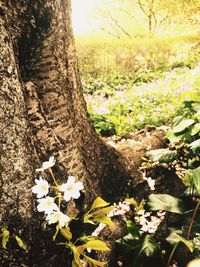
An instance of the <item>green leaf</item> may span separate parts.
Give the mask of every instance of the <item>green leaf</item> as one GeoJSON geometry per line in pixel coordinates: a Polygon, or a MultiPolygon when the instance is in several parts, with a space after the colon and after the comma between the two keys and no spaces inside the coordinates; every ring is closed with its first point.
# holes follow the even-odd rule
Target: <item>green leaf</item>
{"type": "Polygon", "coordinates": [[[89,217],[85,216],[84,217],[84,223],[87,223],[95,225],[96,223],[92,220],[87,218],[89,217]]]}
{"type": "Polygon", "coordinates": [[[190,170],[187,171],[185,176],[183,180],[184,184],[188,186],[194,186],[197,194],[200,195],[200,167],[190,170]]]}
{"type": "Polygon", "coordinates": [[[193,136],[200,132],[200,123],[197,123],[192,127],[191,132],[192,137],[193,136]]]}
{"type": "Polygon", "coordinates": [[[191,251],[189,252],[193,252],[194,247],[191,241],[187,240],[181,236],[180,236],[177,234],[176,234],[179,239],[179,241],[180,241],[185,244],[185,246],[191,251]]]}
{"type": "Polygon", "coordinates": [[[111,219],[107,217],[107,215],[109,212],[113,210],[114,206],[108,206],[110,203],[107,202],[102,199],[103,198],[98,197],[97,198],[94,202],[91,208],[84,216],[84,223],[87,223],[94,224],[97,222],[101,222],[106,224],[112,227],[114,226],[114,224],[111,219]],[[107,206],[109,207],[106,207],[107,206]],[[96,211],[93,211],[94,210],[96,211]]]}
{"type": "Polygon", "coordinates": [[[102,208],[92,213],[91,214],[93,218],[95,217],[99,217],[107,215],[108,213],[114,209],[114,206],[108,206],[110,207],[102,208]]]}
{"type": "Polygon", "coordinates": [[[104,223],[109,226],[112,227],[116,226],[115,225],[109,217],[107,217],[107,214],[111,211],[112,211],[114,207],[112,206],[108,206],[110,207],[103,208],[98,210],[91,213],[85,214],[84,219],[84,223],[96,224],[98,222],[104,223]]]}
{"type": "Polygon", "coordinates": [[[196,150],[196,149],[200,148],[200,139],[198,139],[193,142],[189,144],[189,146],[192,150],[196,150]]]}
{"type": "Polygon", "coordinates": [[[81,263],[79,264],[78,265],[74,259],[72,262],[72,267],[82,267],[82,264],[81,263]]]}
{"type": "Polygon", "coordinates": [[[86,248],[89,248],[93,250],[107,251],[111,251],[110,250],[107,246],[106,243],[100,240],[92,240],[88,241],[86,244],[82,245],[86,248]]]}
{"type": "Polygon", "coordinates": [[[137,201],[133,198],[129,198],[131,199],[126,199],[126,201],[130,203],[132,205],[136,207],[138,206],[138,205],[137,201]]]}
{"type": "Polygon", "coordinates": [[[9,239],[10,233],[6,228],[2,228],[2,246],[5,250],[7,245],[9,239]]]}
{"type": "Polygon", "coordinates": [[[80,262],[80,257],[81,253],[84,251],[84,247],[83,249],[79,249],[80,247],[81,246],[77,247],[72,244],[71,245],[69,248],[72,250],[74,258],[74,264],[73,262],[74,267],[82,267],[81,260],[80,262]]]}
{"type": "Polygon", "coordinates": [[[27,250],[27,245],[23,242],[21,238],[16,235],[15,234],[15,238],[20,248],[25,249],[23,250],[27,250]]]}
{"type": "Polygon", "coordinates": [[[184,118],[183,116],[177,116],[173,118],[173,125],[175,126],[179,124],[184,118]]]}
{"type": "Polygon", "coordinates": [[[78,240],[82,241],[82,242],[86,243],[91,240],[95,240],[98,239],[94,236],[90,235],[88,236],[85,235],[81,236],[78,240]]]}
{"type": "Polygon", "coordinates": [[[106,216],[101,216],[103,217],[96,217],[95,216],[94,221],[99,223],[103,223],[111,227],[115,227],[115,225],[111,219],[112,218],[110,218],[106,216]]]}
{"type": "Polygon", "coordinates": [[[158,161],[164,163],[168,163],[172,162],[175,158],[177,154],[177,151],[176,150],[162,149],[156,149],[158,150],[154,150],[148,151],[149,152],[145,153],[145,157],[146,156],[152,161],[158,161]]]}
{"type": "Polygon", "coordinates": [[[83,254],[84,250],[88,248],[89,249],[103,251],[109,251],[111,250],[107,247],[106,243],[98,239],[92,239],[94,240],[90,240],[84,244],[77,247],[76,246],[76,251],[79,255],[83,254]]]}
{"type": "Polygon", "coordinates": [[[167,139],[171,142],[173,143],[177,143],[184,138],[184,134],[176,134],[172,132],[174,131],[170,130],[166,133],[166,135],[167,139]]]}
{"type": "Polygon", "coordinates": [[[65,228],[61,228],[60,231],[63,236],[68,240],[71,240],[72,238],[72,234],[70,230],[69,226],[65,226],[65,228]]]}
{"type": "Polygon", "coordinates": [[[130,220],[126,220],[126,222],[127,228],[129,232],[132,236],[133,238],[138,240],[140,239],[140,235],[136,225],[131,221],[130,220]]]}
{"type": "Polygon", "coordinates": [[[172,132],[175,133],[179,133],[183,131],[189,127],[190,126],[194,124],[195,122],[195,120],[191,119],[186,119],[182,121],[179,123],[179,124],[172,128],[172,132]]]}
{"type": "Polygon", "coordinates": [[[83,256],[85,257],[89,265],[89,267],[102,267],[106,266],[106,262],[104,262],[98,261],[89,257],[84,254],[83,256]]]}
{"type": "Polygon", "coordinates": [[[168,242],[173,245],[177,244],[176,243],[180,242],[180,239],[178,238],[178,234],[182,234],[182,230],[178,230],[175,228],[169,228],[170,232],[169,236],[166,238],[167,242],[168,242]]]}
{"type": "Polygon", "coordinates": [[[105,201],[100,197],[97,197],[93,203],[91,209],[90,210],[96,209],[97,208],[101,208],[109,205],[111,203],[109,203],[105,201]]]}
{"type": "Polygon", "coordinates": [[[139,240],[134,238],[133,237],[129,232],[128,234],[121,238],[115,241],[115,243],[119,244],[120,246],[121,247],[122,247],[125,252],[128,252],[135,249],[139,246],[139,240]]]}
{"type": "Polygon", "coordinates": [[[193,177],[194,185],[198,195],[200,195],[200,174],[198,177],[197,175],[193,177]]]}
{"type": "Polygon", "coordinates": [[[145,235],[144,240],[141,246],[139,254],[142,254],[148,257],[153,255],[157,252],[159,248],[155,240],[152,236],[148,235],[145,235]]]}
{"type": "Polygon", "coordinates": [[[193,241],[195,248],[196,249],[200,251],[200,235],[199,235],[195,237],[194,236],[193,241]]]}
{"type": "Polygon", "coordinates": [[[144,209],[145,200],[143,199],[142,199],[138,206],[137,208],[136,206],[136,212],[137,212],[144,209]]]}
{"type": "Polygon", "coordinates": [[[181,214],[184,212],[183,208],[183,204],[181,200],[170,195],[166,194],[151,194],[147,203],[151,210],[160,210],[177,213],[181,214]]]}

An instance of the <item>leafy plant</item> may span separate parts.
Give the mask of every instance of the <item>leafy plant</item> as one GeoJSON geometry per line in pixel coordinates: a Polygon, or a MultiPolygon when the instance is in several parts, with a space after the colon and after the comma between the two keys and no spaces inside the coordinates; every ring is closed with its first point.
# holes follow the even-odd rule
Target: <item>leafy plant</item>
{"type": "MultiPolygon", "coordinates": [[[[194,258],[199,257],[198,246],[195,242],[198,244],[198,234],[200,230],[199,219],[198,215],[200,204],[200,173],[199,142],[200,133],[199,126],[200,119],[199,114],[200,103],[193,101],[186,101],[182,110],[182,115],[175,118],[172,127],[166,135],[169,141],[168,148],[156,150],[148,151],[145,156],[146,163],[143,165],[143,169],[148,168],[155,164],[164,166],[175,170],[187,188],[184,193],[184,195],[178,198],[165,194],[151,194],[146,202],[146,207],[151,211],[157,211],[161,210],[172,213],[177,213],[180,218],[178,221],[179,225],[175,224],[173,229],[169,228],[170,235],[166,239],[173,247],[168,257],[166,266],[170,266],[173,259],[185,266],[189,258],[194,258]],[[186,195],[190,203],[190,211],[186,208],[188,204],[184,205],[185,197],[186,195]]],[[[160,245],[162,248],[162,241],[160,245]]]]}
{"type": "Polygon", "coordinates": [[[90,114],[90,117],[92,121],[97,132],[102,136],[110,136],[116,134],[115,124],[109,119],[102,115],[98,115],[90,114]]]}
{"type": "Polygon", "coordinates": [[[110,227],[114,227],[115,226],[111,219],[106,215],[113,210],[114,206],[109,206],[109,203],[108,203],[101,198],[99,197],[97,197],[89,211],[84,215],[84,223],[89,223],[93,224],[102,223],[109,225],[110,227]]]}
{"type": "Polygon", "coordinates": [[[140,266],[142,266],[141,265],[145,259],[145,258],[154,256],[159,251],[159,247],[157,243],[153,237],[151,235],[143,233],[140,233],[137,226],[133,222],[129,220],[125,220],[128,232],[128,234],[124,236],[120,239],[115,242],[122,248],[125,253],[132,253],[132,259],[133,259],[129,266],[133,267],[140,266]]]}

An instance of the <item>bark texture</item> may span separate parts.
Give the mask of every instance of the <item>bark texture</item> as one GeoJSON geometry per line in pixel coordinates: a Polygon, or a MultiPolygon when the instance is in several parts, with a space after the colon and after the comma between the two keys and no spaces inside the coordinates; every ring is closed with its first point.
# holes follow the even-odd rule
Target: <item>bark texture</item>
{"type": "MultiPolygon", "coordinates": [[[[26,120],[25,105],[21,85],[19,81],[19,75],[13,51],[13,46],[12,41],[6,29],[6,25],[4,20],[0,17],[0,100],[0,152],[1,156],[0,167],[0,226],[4,226],[9,228],[11,232],[11,235],[20,235],[25,232],[28,237],[30,233],[30,219],[32,215],[32,195],[30,190],[33,173],[31,164],[31,150],[29,145],[27,124],[26,120]]],[[[1,264],[4,266],[8,266],[8,260],[18,265],[13,255],[8,251],[3,254],[1,249],[1,264]]],[[[22,257],[18,256],[18,260],[22,257]]]]}
{"type": "MultiPolygon", "coordinates": [[[[7,0],[0,3],[0,60],[0,119],[1,137],[0,150],[1,154],[0,177],[1,186],[0,215],[1,225],[10,226],[10,218],[17,216],[20,228],[27,226],[31,228],[32,236],[29,253],[23,255],[23,260],[13,251],[10,256],[5,251],[1,253],[1,260],[4,260],[6,254],[8,259],[3,266],[66,266],[66,261],[62,250],[55,249],[55,245],[50,240],[50,232],[39,230],[39,224],[36,216],[32,211],[32,198],[30,188],[35,177],[33,171],[36,166],[34,162],[41,163],[54,154],[58,162],[54,169],[56,176],[66,182],[67,175],[73,175],[77,179],[83,181],[86,187],[86,202],[91,202],[94,197],[99,194],[108,200],[116,200],[123,195],[126,182],[125,170],[122,159],[114,149],[104,144],[97,135],[88,117],[77,66],[77,62],[70,17],[71,9],[70,0],[7,0]],[[32,218],[32,224],[28,219],[32,218]]],[[[15,220],[12,224],[15,230],[15,220]]]]}

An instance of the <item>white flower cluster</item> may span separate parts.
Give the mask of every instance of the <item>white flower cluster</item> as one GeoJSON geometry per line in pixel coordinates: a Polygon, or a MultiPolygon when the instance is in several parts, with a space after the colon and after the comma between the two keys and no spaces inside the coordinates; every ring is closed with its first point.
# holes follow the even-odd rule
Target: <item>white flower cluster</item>
{"type": "Polygon", "coordinates": [[[114,209],[110,212],[106,215],[109,217],[118,216],[124,216],[129,210],[130,212],[130,203],[126,201],[122,201],[124,202],[119,202],[118,204],[114,204],[114,209]]]}
{"type": "Polygon", "coordinates": [[[139,210],[136,215],[134,219],[135,219],[135,222],[141,226],[140,231],[148,233],[153,234],[155,233],[158,227],[164,218],[166,212],[157,212],[157,216],[152,215],[152,212],[147,212],[144,210],[139,210]]]}
{"type": "MultiPolygon", "coordinates": [[[[59,206],[60,208],[60,201],[64,199],[67,203],[70,199],[78,199],[80,196],[80,191],[84,188],[82,182],[76,182],[74,177],[70,176],[69,175],[67,182],[68,183],[64,183],[61,185],[57,185],[57,182],[55,187],[51,187],[48,183],[46,180],[41,177],[38,178],[40,179],[35,179],[35,181],[36,185],[32,187],[32,192],[37,195],[38,201],[37,209],[39,212],[43,212],[47,215],[46,219],[50,225],[51,224],[58,223],[60,228],[64,227],[66,223],[70,222],[70,217],[61,212],[59,206]],[[47,196],[50,191],[51,188],[55,188],[56,195],[54,198],[49,196],[47,196]],[[58,199],[58,206],[55,202],[55,199],[58,199]]],[[[52,167],[55,163],[54,157],[50,157],[49,161],[47,161],[43,163],[41,168],[35,170],[38,171],[43,171],[52,167]]]]}

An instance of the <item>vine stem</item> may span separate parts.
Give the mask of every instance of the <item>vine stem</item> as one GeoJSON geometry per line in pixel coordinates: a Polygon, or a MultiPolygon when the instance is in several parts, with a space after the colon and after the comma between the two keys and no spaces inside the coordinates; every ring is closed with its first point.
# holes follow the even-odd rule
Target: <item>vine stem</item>
{"type": "MultiPolygon", "coordinates": [[[[190,239],[190,235],[191,231],[196,215],[197,215],[200,204],[200,200],[199,198],[196,206],[192,217],[188,227],[186,238],[188,240],[190,239]]],[[[186,246],[185,251],[185,264],[187,260],[188,249],[186,246]]]]}
{"type": "Polygon", "coordinates": [[[180,242],[177,242],[174,246],[172,250],[168,259],[166,267],[169,267],[170,265],[170,263],[178,246],[180,242]]]}
{"type": "Polygon", "coordinates": [[[57,183],[54,175],[52,170],[50,169],[52,168],[48,168],[48,170],[51,175],[56,186],[58,189],[58,184],[57,183]]]}
{"type": "Polygon", "coordinates": [[[189,240],[192,227],[193,224],[199,208],[200,204],[200,199],[199,199],[194,211],[193,215],[189,224],[188,230],[187,233],[186,239],[189,240]]]}

